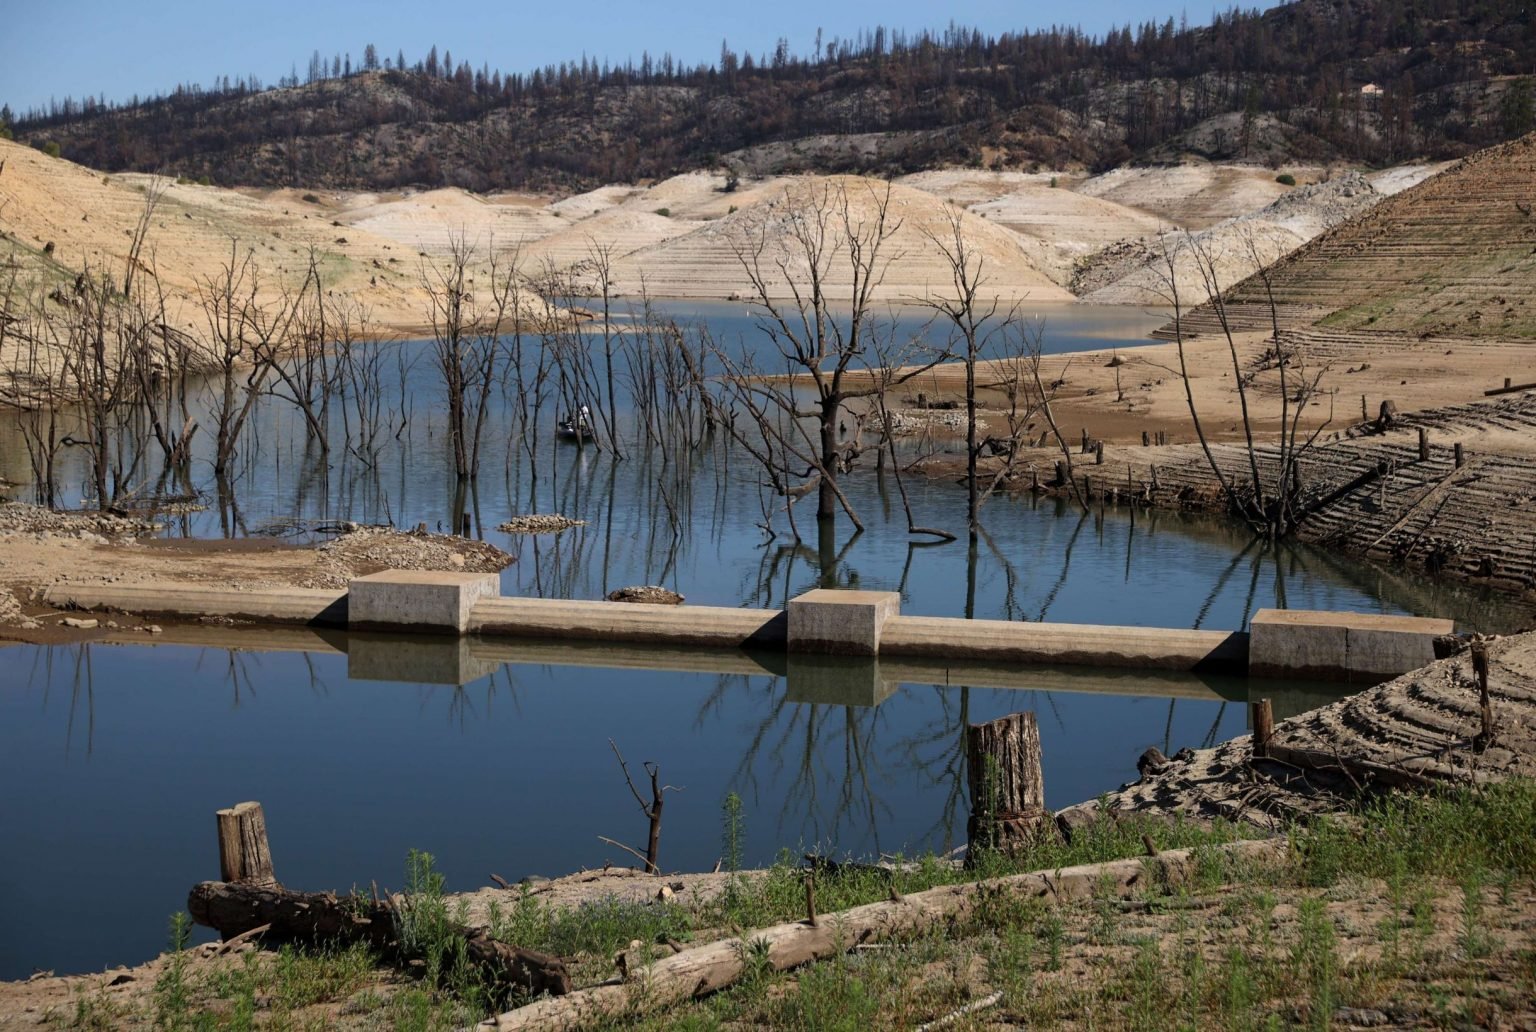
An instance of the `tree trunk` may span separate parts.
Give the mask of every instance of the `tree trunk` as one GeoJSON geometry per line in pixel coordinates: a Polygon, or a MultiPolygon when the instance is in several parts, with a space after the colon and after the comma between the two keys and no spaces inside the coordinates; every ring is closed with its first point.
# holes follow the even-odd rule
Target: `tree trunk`
{"type": "MultiPolygon", "coordinates": [[[[202,882],[190,890],[187,907],[194,921],[220,932],[226,939],[267,925],[273,938],[309,942],[362,942],[387,954],[398,954],[394,908],[390,903],[357,896],[339,897],[334,893],[303,893],[277,887],[223,882],[202,882]]],[[[489,937],[484,930],[453,926],[452,933],[464,939],[468,960],[480,971],[489,985],[515,988],[531,993],[565,994],[571,991],[572,982],[563,962],[555,957],[503,943],[489,937]]]]}
{"type": "MultiPolygon", "coordinates": [[[[1194,850],[1169,850],[1150,861],[1140,857],[1044,872],[1035,872],[965,884],[949,885],[823,916],[814,925],[801,921],[778,925],[666,956],[671,946],[657,946],[656,953],[665,957],[647,966],[629,965],[624,984],[605,984],[580,990],[560,1000],[542,1000],[503,1014],[479,1027],[497,1032],[566,1030],[617,1021],[632,1022],[637,1016],[721,990],[741,979],[752,951],[747,944],[765,944],[765,962],[775,970],[787,970],[873,942],[897,940],[950,924],[963,924],[980,906],[1002,894],[1018,899],[1038,899],[1047,904],[1092,898],[1110,884],[1110,895],[1126,897],[1145,892],[1149,886],[1170,889],[1190,880],[1197,868],[1194,850]]],[[[1220,848],[1225,855],[1252,861],[1274,856],[1284,848],[1284,839],[1236,842],[1220,848]]]]}
{"type": "Polygon", "coordinates": [[[225,882],[235,882],[266,887],[278,887],[268,842],[263,809],[259,802],[243,802],[232,808],[216,811],[220,859],[221,876],[225,882]]]}
{"type": "Polygon", "coordinates": [[[1040,738],[1035,713],[1025,712],[967,728],[967,775],[972,807],[967,829],[971,850],[992,849],[1009,852],[1032,844],[1043,826],[1051,825],[1044,804],[1040,738]]]}
{"type": "Polygon", "coordinates": [[[818,506],[816,516],[819,521],[835,522],[837,498],[834,482],[837,476],[838,442],[838,423],[840,407],[840,399],[829,397],[821,401],[820,443],[822,476],[818,492],[818,506]]]}

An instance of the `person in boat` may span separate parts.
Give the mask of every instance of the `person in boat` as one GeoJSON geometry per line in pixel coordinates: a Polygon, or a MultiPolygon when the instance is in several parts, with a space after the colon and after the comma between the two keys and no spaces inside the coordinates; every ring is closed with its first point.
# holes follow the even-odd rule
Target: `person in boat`
{"type": "Polygon", "coordinates": [[[590,411],[588,406],[583,404],[580,408],[574,424],[577,430],[584,432],[590,430],[590,411]]]}

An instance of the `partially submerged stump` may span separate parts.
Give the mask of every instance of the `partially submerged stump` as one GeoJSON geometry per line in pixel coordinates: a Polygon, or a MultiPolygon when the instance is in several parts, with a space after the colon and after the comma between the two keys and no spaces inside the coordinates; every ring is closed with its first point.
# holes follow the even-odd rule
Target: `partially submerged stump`
{"type": "Polygon", "coordinates": [[[1051,827],[1050,816],[1045,808],[1039,732],[1034,712],[1023,712],[983,724],[969,726],[966,737],[968,782],[972,808],[967,830],[972,855],[979,849],[994,849],[1009,852],[1035,843],[1043,827],[1051,827]]]}

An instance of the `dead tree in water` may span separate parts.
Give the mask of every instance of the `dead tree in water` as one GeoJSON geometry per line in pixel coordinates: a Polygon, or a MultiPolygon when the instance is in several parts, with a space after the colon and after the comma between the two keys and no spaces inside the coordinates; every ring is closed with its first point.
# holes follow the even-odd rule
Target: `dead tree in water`
{"type": "Polygon", "coordinates": [[[844,185],[835,182],[794,187],[734,243],[736,256],[751,283],[758,324],[774,346],[783,370],[764,370],[748,359],[717,345],[714,356],[724,370],[720,420],[763,466],[776,492],[789,502],[815,491],[820,538],[829,542],[839,508],[859,530],[863,525],[839,484],[839,477],[853,467],[863,449],[858,415],[851,440],[846,434],[847,405],[924,373],[948,356],[913,340],[910,361],[883,381],[857,379],[855,369],[869,362],[881,331],[874,314],[874,296],[888,265],[882,251],[900,225],[891,218],[890,192],[863,186],[868,196],[853,199],[844,185]],[[838,269],[848,274],[849,306],[845,312],[829,295],[838,269]],[[751,416],[751,427],[740,426],[729,415],[740,406],[751,416]],[[800,399],[807,389],[812,396],[808,406],[800,399]]]}
{"type": "Polygon", "coordinates": [[[502,349],[501,335],[510,314],[514,319],[518,313],[510,310],[519,273],[516,251],[509,256],[499,255],[492,241],[479,280],[472,274],[478,248],[459,234],[450,238],[448,255],[439,263],[423,262],[419,280],[427,295],[437,365],[444,384],[455,473],[463,481],[478,477],[481,441],[502,349]]]}

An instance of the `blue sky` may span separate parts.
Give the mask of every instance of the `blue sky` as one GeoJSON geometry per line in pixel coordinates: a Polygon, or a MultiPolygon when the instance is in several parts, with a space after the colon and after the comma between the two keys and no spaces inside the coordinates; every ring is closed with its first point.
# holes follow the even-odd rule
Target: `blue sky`
{"type": "MultiPolygon", "coordinates": [[[[1006,3],[1001,0],[957,0],[945,6],[911,0],[848,0],[835,4],[798,0],[758,3],[685,0],[663,4],[591,0],[565,2],[473,4],[390,0],[274,0],[261,4],[223,0],[151,0],[146,5],[100,0],[0,0],[6,39],[0,51],[0,99],[18,112],[66,96],[105,95],[110,101],[168,91],[180,82],[211,83],[215,76],[257,76],[270,86],[296,66],[302,78],[312,52],[350,54],[359,62],[365,43],[374,42],[382,58],[403,49],[410,62],[422,58],[433,43],[472,65],[522,71],[586,55],[616,61],[667,51],[691,64],[716,58],[723,38],[737,51],[768,52],[783,35],[796,53],[809,53],[819,26],[827,37],[850,37],[877,24],[912,30],[955,22],[992,33],[1070,23],[1097,34],[1112,25],[1187,15],[1192,24],[1203,24],[1228,3],[1190,7],[1177,0],[1079,0],[1069,3],[1006,3]]],[[[1274,0],[1249,1],[1241,6],[1273,6],[1274,0]]]]}

